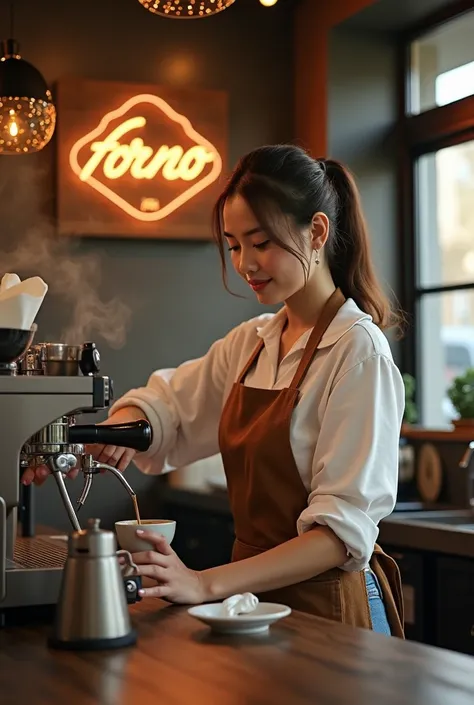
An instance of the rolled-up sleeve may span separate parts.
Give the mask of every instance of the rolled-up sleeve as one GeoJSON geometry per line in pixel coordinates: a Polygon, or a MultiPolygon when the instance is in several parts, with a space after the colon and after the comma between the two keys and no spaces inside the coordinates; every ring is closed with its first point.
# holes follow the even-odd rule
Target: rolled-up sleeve
{"type": "Polygon", "coordinates": [[[329,396],[322,420],[313,460],[311,488],[307,506],[298,519],[298,530],[300,534],[317,525],[328,525],[346,546],[348,559],[342,568],[348,571],[364,569],[370,559],[378,534],[378,523],[391,513],[396,501],[398,478],[398,443],[404,407],[404,389],[402,377],[391,359],[382,354],[375,354],[346,371],[335,383],[329,396]]]}
{"type": "Polygon", "coordinates": [[[144,474],[159,474],[219,453],[218,428],[229,369],[229,352],[236,328],[225,337],[215,342],[204,357],[184,363],[176,368],[158,370],[151,375],[145,387],[130,390],[111,407],[110,415],[121,408],[132,405],[141,409],[151,424],[153,432],[153,441],[148,451],[135,455],[134,462],[144,474]]]}

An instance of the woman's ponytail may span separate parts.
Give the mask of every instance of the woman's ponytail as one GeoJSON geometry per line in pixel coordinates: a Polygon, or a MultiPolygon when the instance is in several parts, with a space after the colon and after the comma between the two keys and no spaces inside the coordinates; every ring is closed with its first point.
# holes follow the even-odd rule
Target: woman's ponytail
{"type": "Polygon", "coordinates": [[[326,177],[336,194],[336,212],[333,232],[328,239],[327,246],[328,265],[336,285],[340,287],[346,297],[352,297],[360,308],[371,315],[375,323],[382,329],[401,325],[403,317],[394,311],[377,278],[370,253],[370,242],[367,224],[363,212],[360,195],[353,176],[349,169],[335,159],[321,160],[326,172],[326,177]]]}

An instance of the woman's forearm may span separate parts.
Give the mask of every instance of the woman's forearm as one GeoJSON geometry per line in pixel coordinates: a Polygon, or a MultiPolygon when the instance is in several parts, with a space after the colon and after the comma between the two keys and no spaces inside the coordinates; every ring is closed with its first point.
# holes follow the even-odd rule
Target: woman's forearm
{"type": "Polygon", "coordinates": [[[233,594],[249,591],[257,593],[280,588],[300,582],[320,574],[330,569],[343,565],[347,559],[347,552],[345,546],[328,527],[319,526],[278,546],[255,556],[228,564],[205,570],[200,573],[207,601],[221,600],[233,594]]]}
{"type": "Polygon", "coordinates": [[[120,408],[115,411],[112,411],[107,419],[103,424],[119,423],[123,422],[136,421],[145,419],[145,420],[149,421],[146,415],[141,408],[135,405],[131,404],[120,408]]]}

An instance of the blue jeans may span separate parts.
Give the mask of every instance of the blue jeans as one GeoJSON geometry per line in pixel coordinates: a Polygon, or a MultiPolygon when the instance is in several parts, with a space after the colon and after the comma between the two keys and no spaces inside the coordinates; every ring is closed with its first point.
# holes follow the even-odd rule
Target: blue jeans
{"type": "Polygon", "coordinates": [[[391,636],[391,632],[382,596],[382,593],[377,578],[371,570],[365,572],[366,585],[369,604],[370,613],[373,627],[373,631],[379,633],[391,636]]]}

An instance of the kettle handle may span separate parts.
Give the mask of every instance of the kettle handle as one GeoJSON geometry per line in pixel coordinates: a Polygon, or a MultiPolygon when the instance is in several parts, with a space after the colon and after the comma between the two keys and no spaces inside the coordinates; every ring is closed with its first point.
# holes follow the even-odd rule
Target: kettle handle
{"type": "Polygon", "coordinates": [[[123,557],[125,560],[125,565],[121,569],[123,577],[128,577],[132,575],[136,575],[138,571],[138,567],[133,560],[130,552],[125,550],[117,550],[116,553],[117,557],[123,557]]]}
{"type": "Polygon", "coordinates": [[[137,575],[138,569],[132,558],[130,552],[123,550],[116,551],[117,558],[122,556],[125,560],[125,564],[121,569],[124,582],[124,586],[126,597],[127,604],[133,604],[142,600],[142,598],[139,592],[142,586],[141,576],[137,575]]]}

